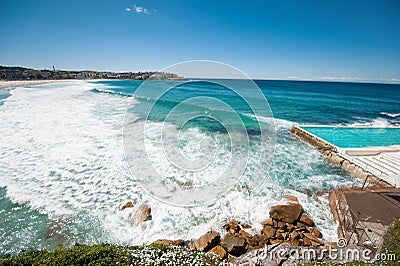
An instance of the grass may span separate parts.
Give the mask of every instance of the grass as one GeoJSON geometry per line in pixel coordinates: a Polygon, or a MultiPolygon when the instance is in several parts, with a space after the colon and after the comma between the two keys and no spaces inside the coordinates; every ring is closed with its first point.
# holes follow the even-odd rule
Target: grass
{"type": "Polygon", "coordinates": [[[99,244],[91,246],[87,245],[76,244],[71,248],[58,247],[53,251],[39,250],[31,249],[27,251],[23,251],[17,255],[5,255],[0,258],[0,265],[20,266],[31,265],[47,265],[51,266],[76,265],[169,265],[223,265],[222,261],[212,255],[182,247],[170,247],[163,245],[135,246],[127,247],[110,244],[99,244]]]}
{"type": "MultiPolygon", "coordinates": [[[[5,255],[0,258],[0,266],[50,265],[48,266],[79,265],[166,265],[224,265],[224,263],[213,255],[181,247],[171,247],[160,244],[145,246],[134,246],[128,247],[111,244],[99,244],[91,246],[87,245],[76,244],[71,248],[58,247],[53,251],[39,250],[31,249],[27,251],[23,251],[17,255],[5,255]]],[[[348,266],[365,265],[400,265],[398,261],[400,257],[400,221],[396,221],[389,229],[385,236],[381,254],[394,254],[396,259],[388,261],[381,260],[370,264],[358,261],[343,263],[308,263],[304,265],[344,265],[348,266]]]]}

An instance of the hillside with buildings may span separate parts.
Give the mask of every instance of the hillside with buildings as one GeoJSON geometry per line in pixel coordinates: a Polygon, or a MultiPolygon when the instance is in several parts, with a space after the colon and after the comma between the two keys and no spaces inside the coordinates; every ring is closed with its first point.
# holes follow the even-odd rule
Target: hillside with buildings
{"type": "Polygon", "coordinates": [[[52,70],[45,69],[41,70],[31,69],[32,68],[16,67],[0,66],[0,80],[47,80],[70,79],[116,79],[139,80],[153,79],[156,80],[179,80],[184,79],[173,73],[155,72],[110,72],[106,72],[86,70],[79,71],[59,70],[54,69],[52,70]]]}

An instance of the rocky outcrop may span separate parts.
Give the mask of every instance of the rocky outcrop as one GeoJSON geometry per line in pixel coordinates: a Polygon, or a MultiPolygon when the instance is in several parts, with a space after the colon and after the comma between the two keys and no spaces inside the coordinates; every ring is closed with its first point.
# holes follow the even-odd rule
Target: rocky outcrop
{"type": "Polygon", "coordinates": [[[173,240],[163,239],[159,239],[155,241],[151,244],[154,245],[161,244],[167,246],[184,246],[185,241],[183,239],[173,240]]]}
{"type": "Polygon", "coordinates": [[[314,221],[306,214],[304,213],[302,213],[300,217],[300,222],[304,223],[307,227],[308,226],[314,227],[315,225],[314,221]]]}
{"type": "Polygon", "coordinates": [[[283,242],[287,242],[295,246],[312,246],[316,247],[323,245],[322,234],[315,226],[314,222],[303,210],[302,206],[297,203],[290,203],[286,205],[279,205],[271,207],[270,212],[270,216],[271,218],[261,223],[263,226],[262,233],[266,238],[266,244],[274,244],[283,242]]]}
{"type": "Polygon", "coordinates": [[[276,233],[276,229],[273,226],[269,225],[265,225],[262,230],[263,235],[268,239],[272,238],[274,237],[276,233]]]}
{"type": "Polygon", "coordinates": [[[212,231],[205,234],[198,239],[194,241],[195,246],[197,250],[206,252],[218,244],[219,244],[220,240],[220,235],[218,232],[212,231]]]}
{"type": "Polygon", "coordinates": [[[271,218],[277,221],[279,221],[287,223],[291,223],[295,222],[299,218],[302,211],[302,206],[299,204],[292,204],[292,203],[288,205],[282,205],[272,206],[269,213],[271,218]]]}
{"type": "Polygon", "coordinates": [[[242,223],[236,220],[231,220],[230,222],[222,226],[228,233],[232,234],[239,233],[241,230],[251,228],[251,226],[245,223],[242,223]]]}
{"type": "Polygon", "coordinates": [[[142,204],[130,215],[129,220],[131,224],[131,225],[136,226],[143,222],[147,221],[152,219],[151,208],[146,204],[142,204]]]}
{"type": "Polygon", "coordinates": [[[222,260],[227,258],[228,256],[228,254],[226,250],[222,247],[218,245],[218,246],[213,247],[213,248],[208,252],[213,254],[215,255],[221,259],[222,259],[222,260]]]}
{"type": "Polygon", "coordinates": [[[262,222],[261,221],[262,229],[260,233],[254,233],[255,231],[248,230],[251,226],[234,219],[222,226],[226,231],[226,235],[220,240],[220,234],[214,231],[209,232],[194,241],[195,247],[198,250],[212,253],[219,257],[228,261],[233,261],[238,257],[250,251],[272,246],[276,245],[304,247],[315,248],[325,244],[322,240],[322,234],[315,226],[314,222],[304,211],[297,198],[293,196],[286,196],[288,204],[277,205],[270,208],[270,218],[262,222]]]}
{"type": "Polygon", "coordinates": [[[228,234],[222,239],[221,244],[221,246],[230,254],[234,256],[238,256],[244,254],[247,250],[247,243],[246,239],[241,236],[239,236],[232,234],[228,234]]]}

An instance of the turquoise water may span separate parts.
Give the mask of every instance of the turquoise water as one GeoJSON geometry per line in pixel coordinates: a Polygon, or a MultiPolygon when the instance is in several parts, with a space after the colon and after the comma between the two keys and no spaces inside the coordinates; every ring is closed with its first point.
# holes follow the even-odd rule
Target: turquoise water
{"type": "Polygon", "coordinates": [[[400,145],[400,128],[358,128],[336,127],[301,127],[304,129],[319,137],[320,137],[337,146],[343,148],[357,148],[375,146],[379,146],[400,145]]]}
{"type": "Polygon", "coordinates": [[[3,105],[3,100],[10,96],[10,93],[7,91],[1,91],[0,89],[0,106],[3,105]]]}
{"type": "MultiPolygon", "coordinates": [[[[151,81],[148,89],[141,94],[134,94],[142,81],[114,81],[61,83],[15,89],[0,96],[0,126],[2,130],[0,156],[0,254],[13,253],[32,247],[51,249],[60,244],[68,246],[78,242],[90,244],[104,242],[132,245],[151,242],[159,238],[186,239],[196,238],[211,228],[218,230],[225,220],[235,218],[256,226],[267,218],[270,206],[279,203],[283,196],[289,194],[297,196],[304,207],[328,240],[336,240],[336,224],[331,215],[326,192],[338,186],[350,186],[360,181],[342,170],[330,164],[314,149],[290,134],[290,128],[293,123],[333,125],[370,125],[385,128],[400,125],[400,85],[316,82],[256,81],[269,102],[274,118],[276,140],[272,165],[262,164],[250,157],[243,180],[219,201],[211,205],[187,209],[163,204],[146,194],[137,184],[127,168],[122,137],[126,107],[130,101],[136,102],[127,111],[137,116],[137,124],[143,123],[149,105],[156,103],[148,120],[149,133],[157,130],[166,119],[166,136],[172,136],[178,129],[181,134],[180,150],[187,156],[201,156],[198,147],[203,139],[210,139],[215,143],[216,165],[207,173],[207,177],[217,176],[227,159],[230,148],[229,135],[221,123],[202,117],[183,124],[185,113],[204,113],[220,117],[233,131],[233,137],[240,138],[246,134],[250,136],[250,156],[257,155],[261,151],[273,154],[267,147],[257,145],[262,127],[271,123],[269,110],[262,100],[255,98],[251,103],[266,112],[256,118],[250,107],[229,89],[202,81],[181,84],[156,101],[154,95],[163,88],[177,82],[151,81]],[[128,200],[152,206],[153,220],[136,228],[129,223],[130,210],[119,211],[119,206],[128,200]],[[182,105],[181,113],[168,117],[168,113],[181,102],[196,96],[208,96],[228,103],[232,111],[198,101],[182,105]],[[257,191],[252,191],[249,184],[254,181],[263,182],[257,191]],[[236,124],[234,113],[238,115],[246,129],[236,124]],[[254,171],[258,167],[264,170],[261,175],[254,171]]],[[[153,152],[151,158],[167,174],[170,182],[185,183],[189,177],[172,171],[161,157],[160,146],[155,135],[150,135],[149,151],[153,152]]],[[[237,156],[244,158],[249,154],[245,151],[237,156]]]]}
{"type": "MultiPolygon", "coordinates": [[[[349,83],[341,82],[318,82],[296,81],[275,81],[255,80],[257,84],[267,99],[272,110],[274,117],[303,124],[333,125],[372,124],[384,126],[400,124],[400,84],[392,84],[349,83]]],[[[182,84],[164,96],[164,105],[170,105],[167,109],[185,99],[198,95],[205,95],[227,101],[240,113],[246,113],[250,111],[241,103],[241,99],[237,97],[230,90],[208,82],[192,82],[187,84],[182,84]]],[[[94,92],[117,94],[124,96],[133,95],[138,87],[142,84],[142,81],[105,81],[98,83],[110,86],[105,90],[98,88],[94,92]]],[[[152,90],[147,91],[141,96],[146,99],[154,100],[155,92],[164,86],[162,82],[154,81],[152,90]]],[[[163,82],[170,85],[174,82],[163,82]]]]}

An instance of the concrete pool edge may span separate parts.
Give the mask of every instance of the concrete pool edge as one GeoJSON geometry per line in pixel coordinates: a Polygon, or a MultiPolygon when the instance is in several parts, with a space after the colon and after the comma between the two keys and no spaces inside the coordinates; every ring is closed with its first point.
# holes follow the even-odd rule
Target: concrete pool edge
{"type": "Polygon", "coordinates": [[[303,141],[314,147],[333,164],[339,166],[357,177],[363,179],[364,183],[362,187],[349,187],[337,188],[329,192],[328,200],[334,220],[338,223],[337,231],[339,238],[344,240],[348,244],[370,249],[377,253],[381,250],[384,237],[391,222],[400,216],[400,203],[390,199],[391,194],[400,195],[400,152],[400,145],[392,146],[360,148],[340,148],[333,144],[311,133],[297,125],[293,125],[291,129],[291,133],[303,141]],[[384,176],[374,171],[374,168],[370,168],[359,159],[361,157],[367,157],[372,158],[380,156],[382,154],[397,154],[396,161],[397,174],[394,176],[384,176]],[[390,208],[390,216],[386,211],[390,208]],[[385,223],[381,220],[385,217],[385,223]],[[367,183],[371,185],[370,187],[366,186],[367,183]]]}
{"type": "Polygon", "coordinates": [[[318,151],[332,163],[339,166],[357,177],[372,185],[379,187],[393,187],[393,185],[369,171],[362,166],[356,163],[352,160],[350,156],[346,156],[345,149],[340,149],[335,145],[321,138],[302,128],[298,125],[292,125],[291,132],[294,136],[318,149],[318,151]]]}

